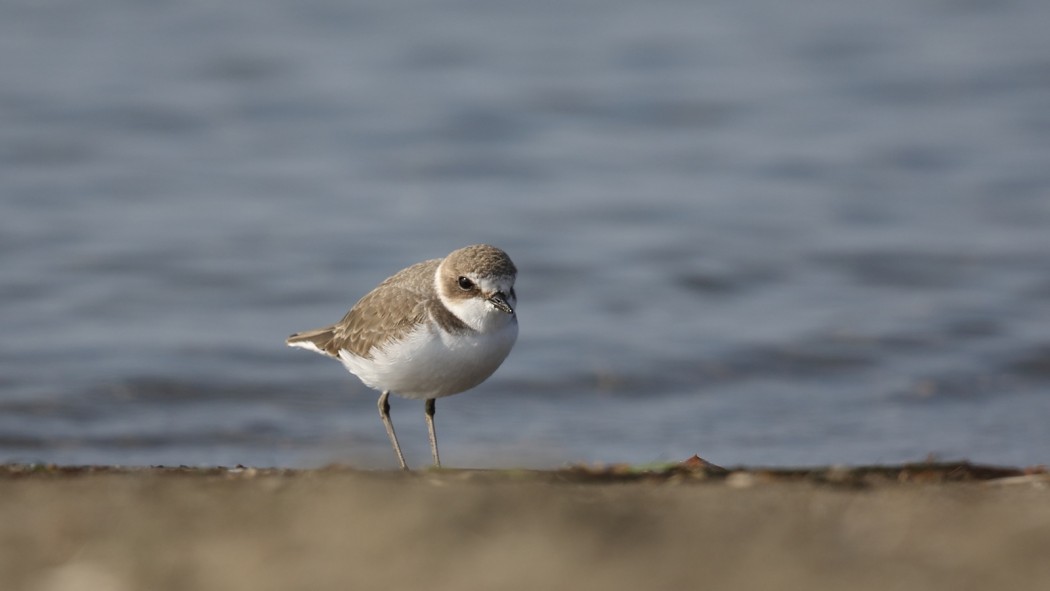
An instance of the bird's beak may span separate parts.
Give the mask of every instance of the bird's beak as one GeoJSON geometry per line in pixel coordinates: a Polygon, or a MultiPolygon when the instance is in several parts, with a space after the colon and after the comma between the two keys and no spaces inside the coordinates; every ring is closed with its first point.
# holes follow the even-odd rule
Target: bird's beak
{"type": "Polygon", "coordinates": [[[509,314],[513,314],[514,311],[507,301],[505,293],[497,292],[487,299],[493,306],[502,311],[509,314]]]}

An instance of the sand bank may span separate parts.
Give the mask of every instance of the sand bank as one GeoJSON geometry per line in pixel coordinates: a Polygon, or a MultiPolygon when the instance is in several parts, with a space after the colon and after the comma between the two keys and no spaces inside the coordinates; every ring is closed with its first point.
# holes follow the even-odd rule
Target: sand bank
{"type": "Polygon", "coordinates": [[[710,470],[673,470],[650,475],[629,470],[506,471],[370,472],[342,469],[302,470],[92,469],[10,466],[0,472],[0,570],[3,589],[42,591],[425,589],[433,590],[580,589],[851,589],[1050,589],[1050,481],[1045,473],[952,471],[951,466],[928,470],[860,469],[793,471],[741,470],[729,475],[710,470]]]}

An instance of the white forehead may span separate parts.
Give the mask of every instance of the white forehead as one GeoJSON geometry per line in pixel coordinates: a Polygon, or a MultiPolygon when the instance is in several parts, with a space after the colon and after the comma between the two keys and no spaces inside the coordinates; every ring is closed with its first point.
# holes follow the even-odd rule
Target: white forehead
{"type": "Polygon", "coordinates": [[[482,292],[489,293],[497,291],[507,293],[514,285],[515,277],[511,275],[491,276],[486,276],[478,277],[468,274],[467,276],[479,286],[482,292]]]}

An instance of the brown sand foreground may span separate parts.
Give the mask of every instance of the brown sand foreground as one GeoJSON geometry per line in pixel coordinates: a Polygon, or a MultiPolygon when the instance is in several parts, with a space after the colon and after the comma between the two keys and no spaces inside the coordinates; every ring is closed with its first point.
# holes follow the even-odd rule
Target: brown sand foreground
{"type": "Polygon", "coordinates": [[[1046,473],[960,465],[901,468],[865,468],[800,471],[737,471],[727,476],[718,470],[677,468],[648,473],[629,470],[367,472],[341,468],[295,471],[238,469],[78,469],[29,466],[0,466],[0,589],[42,591],[425,589],[431,590],[670,589],[886,590],[891,589],[1050,589],[1050,479],[1046,473]]]}

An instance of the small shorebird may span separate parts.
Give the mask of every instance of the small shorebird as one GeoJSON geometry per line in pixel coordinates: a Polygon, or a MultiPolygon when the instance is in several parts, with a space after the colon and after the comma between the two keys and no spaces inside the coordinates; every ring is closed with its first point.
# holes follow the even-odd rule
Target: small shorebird
{"type": "Polygon", "coordinates": [[[388,398],[391,392],[407,398],[425,400],[425,414],[434,465],[440,467],[434,420],[436,398],[457,394],[480,384],[500,366],[515,342],[518,330],[514,287],[516,268],[505,252],[490,245],[473,245],[456,250],[443,259],[432,259],[407,267],[385,280],[358,301],[338,324],[294,334],[285,341],[290,346],[311,350],[337,359],[366,385],[381,392],[378,402],[379,412],[401,468],[408,470],[389,415],[388,398]]]}

